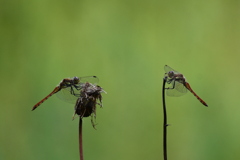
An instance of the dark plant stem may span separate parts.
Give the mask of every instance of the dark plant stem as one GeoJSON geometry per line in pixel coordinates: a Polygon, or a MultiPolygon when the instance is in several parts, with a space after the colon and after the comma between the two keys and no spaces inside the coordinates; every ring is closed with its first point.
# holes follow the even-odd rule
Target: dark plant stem
{"type": "Polygon", "coordinates": [[[79,146],[80,160],[84,160],[83,155],[83,151],[82,138],[82,119],[83,118],[79,117],[79,146]]]}
{"type": "Polygon", "coordinates": [[[164,160],[167,160],[167,125],[168,127],[167,120],[167,113],[165,101],[165,86],[167,79],[167,77],[164,77],[163,82],[162,94],[163,108],[163,152],[164,160]]]}

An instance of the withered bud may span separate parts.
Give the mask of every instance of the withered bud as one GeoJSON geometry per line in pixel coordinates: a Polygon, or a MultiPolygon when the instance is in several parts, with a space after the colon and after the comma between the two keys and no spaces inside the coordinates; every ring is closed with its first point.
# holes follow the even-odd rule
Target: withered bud
{"type": "Polygon", "coordinates": [[[80,96],[77,100],[75,107],[75,114],[79,115],[80,118],[87,117],[91,116],[91,121],[94,128],[95,128],[95,124],[93,120],[93,116],[96,120],[96,107],[97,103],[101,108],[102,106],[102,97],[101,93],[104,92],[105,92],[100,86],[91,84],[87,82],[82,84],[82,88],[80,91],[80,96]]]}

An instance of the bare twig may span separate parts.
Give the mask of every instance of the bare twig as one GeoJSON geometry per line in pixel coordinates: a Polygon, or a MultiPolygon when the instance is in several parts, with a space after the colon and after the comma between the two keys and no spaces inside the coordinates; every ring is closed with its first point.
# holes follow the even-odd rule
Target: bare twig
{"type": "Polygon", "coordinates": [[[83,151],[82,138],[82,119],[83,118],[79,117],[79,146],[80,160],[81,160],[85,159],[83,157],[83,151]]]}
{"type": "Polygon", "coordinates": [[[167,160],[167,125],[168,127],[167,120],[167,113],[165,101],[165,85],[167,80],[167,76],[165,76],[163,80],[162,96],[163,106],[163,152],[164,160],[167,160]]]}

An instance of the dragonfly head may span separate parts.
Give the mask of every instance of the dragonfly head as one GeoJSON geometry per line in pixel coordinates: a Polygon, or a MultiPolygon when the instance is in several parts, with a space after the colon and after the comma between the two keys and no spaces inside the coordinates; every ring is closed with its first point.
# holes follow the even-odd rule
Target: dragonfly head
{"type": "Polygon", "coordinates": [[[73,77],[73,84],[75,84],[79,83],[79,78],[77,77],[73,77]]]}
{"type": "Polygon", "coordinates": [[[172,71],[170,71],[166,74],[168,74],[169,78],[173,78],[174,76],[174,72],[172,71]]]}

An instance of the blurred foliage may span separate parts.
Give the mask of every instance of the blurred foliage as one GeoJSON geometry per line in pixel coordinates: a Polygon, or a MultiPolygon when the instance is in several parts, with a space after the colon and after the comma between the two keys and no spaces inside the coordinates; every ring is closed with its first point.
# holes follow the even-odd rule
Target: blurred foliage
{"type": "Polygon", "coordinates": [[[45,102],[35,111],[31,112],[32,106],[53,90],[60,80],[67,77],[95,75],[100,79],[99,85],[108,93],[103,95],[103,109],[97,108],[97,130],[92,129],[90,118],[84,119],[83,129],[84,155],[86,160],[94,159],[105,160],[162,159],[162,111],[161,88],[164,71],[163,66],[167,64],[185,75],[195,92],[208,103],[209,107],[205,107],[190,93],[180,98],[167,97],[168,121],[171,125],[168,129],[168,151],[169,159],[200,160],[220,160],[240,158],[239,150],[240,118],[238,77],[240,78],[239,68],[240,50],[240,1],[226,0],[218,1],[214,0],[208,1],[157,1],[153,0],[147,1],[120,0],[108,1],[69,1],[63,0],[55,1],[51,0],[31,1],[8,1],[0,0],[0,59],[1,83],[0,142],[0,159],[9,160],[17,159],[24,160],[78,159],[78,120],[71,121],[74,105],[66,103],[53,96],[45,102]]]}

